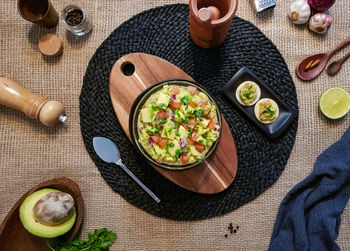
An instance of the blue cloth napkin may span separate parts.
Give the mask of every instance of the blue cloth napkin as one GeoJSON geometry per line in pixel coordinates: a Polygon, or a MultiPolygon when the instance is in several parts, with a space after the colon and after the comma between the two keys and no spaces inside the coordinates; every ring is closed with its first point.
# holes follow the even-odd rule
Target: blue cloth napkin
{"type": "Polygon", "coordinates": [[[319,251],[328,250],[340,250],[335,241],[338,235],[341,221],[341,215],[350,197],[350,126],[340,140],[324,151],[317,159],[315,163],[313,172],[301,182],[294,187],[286,196],[281,203],[270,242],[269,251],[282,251],[295,250],[299,251],[308,250],[315,250],[319,251]]]}

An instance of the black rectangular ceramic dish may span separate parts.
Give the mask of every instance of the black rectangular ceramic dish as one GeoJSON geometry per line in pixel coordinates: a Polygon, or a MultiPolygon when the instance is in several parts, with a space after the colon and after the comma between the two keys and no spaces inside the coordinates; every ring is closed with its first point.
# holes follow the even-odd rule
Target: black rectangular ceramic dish
{"type": "Polygon", "coordinates": [[[250,70],[246,67],[242,67],[233,77],[223,88],[223,94],[245,115],[259,128],[268,136],[273,139],[276,139],[289,127],[296,117],[296,111],[292,107],[288,106],[266,85],[250,70]],[[270,124],[264,124],[259,121],[256,117],[254,111],[254,105],[250,106],[245,106],[239,103],[236,97],[236,93],[237,87],[245,81],[253,81],[260,87],[261,93],[260,99],[265,98],[269,98],[274,100],[278,105],[279,109],[279,113],[278,117],[275,121],[270,124]]]}

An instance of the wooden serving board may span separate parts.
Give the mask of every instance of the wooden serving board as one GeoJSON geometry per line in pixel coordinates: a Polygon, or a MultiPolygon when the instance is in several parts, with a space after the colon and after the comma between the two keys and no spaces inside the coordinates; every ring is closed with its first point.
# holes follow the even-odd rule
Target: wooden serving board
{"type": "MultiPolygon", "coordinates": [[[[166,80],[175,78],[193,80],[192,78],[179,68],[167,61],[152,55],[141,53],[133,53],[121,57],[114,65],[111,71],[110,78],[110,95],[115,113],[125,133],[130,139],[129,128],[129,115],[133,102],[142,91],[156,83],[166,80]]],[[[213,155],[202,163],[190,169],[179,171],[173,171],[153,166],[158,172],[171,181],[184,188],[194,192],[206,194],[213,194],[218,193],[226,189],[233,181],[235,177],[237,169],[237,157],[235,144],[229,128],[224,118],[222,118],[222,131],[219,143],[213,155]]]]}

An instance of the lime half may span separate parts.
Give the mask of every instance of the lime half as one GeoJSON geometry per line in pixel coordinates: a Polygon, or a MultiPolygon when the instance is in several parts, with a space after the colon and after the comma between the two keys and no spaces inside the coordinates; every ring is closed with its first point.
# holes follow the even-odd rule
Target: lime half
{"type": "Polygon", "coordinates": [[[344,89],[340,87],[335,86],[328,89],[324,92],[320,98],[319,103],[319,107],[322,113],[327,117],[331,119],[337,119],[342,117],[346,115],[346,114],[350,109],[350,94],[344,89]]]}

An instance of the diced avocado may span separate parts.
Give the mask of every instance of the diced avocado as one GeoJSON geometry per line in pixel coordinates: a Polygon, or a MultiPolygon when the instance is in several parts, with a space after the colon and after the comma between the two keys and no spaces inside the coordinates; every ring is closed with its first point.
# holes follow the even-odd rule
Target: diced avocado
{"type": "Polygon", "coordinates": [[[188,133],[190,133],[182,126],[180,126],[179,129],[179,133],[181,137],[188,137],[188,133]]]}
{"type": "Polygon", "coordinates": [[[190,148],[190,152],[195,156],[200,156],[200,152],[197,151],[193,145],[191,145],[190,148]]]}
{"type": "Polygon", "coordinates": [[[146,126],[146,133],[150,135],[153,135],[160,132],[159,131],[158,129],[151,126],[146,126]]]}
{"type": "Polygon", "coordinates": [[[144,108],[140,110],[143,123],[150,123],[152,122],[153,112],[152,108],[144,108]]]}
{"type": "Polygon", "coordinates": [[[206,128],[210,121],[211,120],[209,120],[202,118],[203,119],[199,120],[199,124],[200,124],[205,128],[206,128]]]}
{"type": "Polygon", "coordinates": [[[184,107],[183,110],[184,114],[188,116],[193,116],[194,114],[195,109],[194,109],[190,106],[185,107],[183,106],[184,107]]]}
{"type": "Polygon", "coordinates": [[[167,138],[167,132],[166,128],[168,127],[164,127],[161,133],[161,137],[163,138],[167,138]]]}
{"type": "Polygon", "coordinates": [[[157,144],[152,144],[156,153],[159,155],[161,155],[161,156],[165,154],[165,150],[161,149],[157,144]]]}
{"type": "Polygon", "coordinates": [[[174,128],[169,128],[167,132],[168,134],[168,138],[173,140],[174,139],[176,138],[176,129],[174,128]]]}
{"type": "Polygon", "coordinates": [[[173,147],[169,147],[168,150],[168,152],[172,155],[170,156],[174,156],[176,151],[176,150],[180,149],[179,142],[180,141],[174,140],[173,142],[174,146],[173,147]]]}
{"type": "Polygon", "coordinates": [[[160,93],[156,104],[159,106],[163,106],[161,105],[164,104],[164,108],[166,108],[168,106],[170,97],[166,94],[162,93],[160,93]]]}
{"type": "Polygon", "coordinates": [[[206,143],[206,139],[205,139],[201,136],[199,136],[196,140],[196,142],[200,143],[205,145],[206,143]]]}

